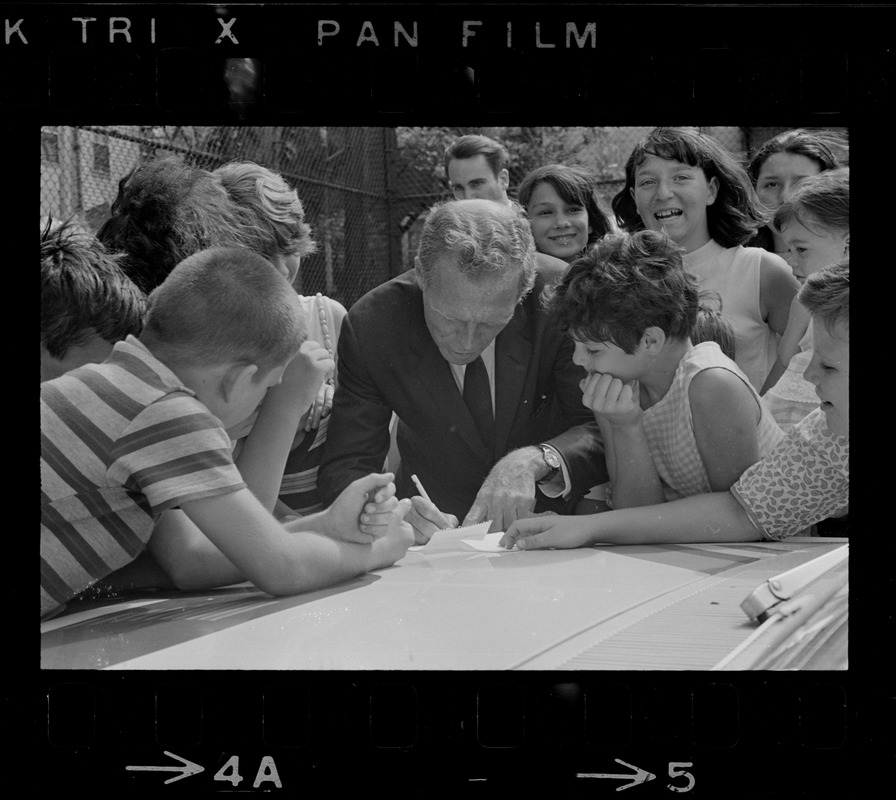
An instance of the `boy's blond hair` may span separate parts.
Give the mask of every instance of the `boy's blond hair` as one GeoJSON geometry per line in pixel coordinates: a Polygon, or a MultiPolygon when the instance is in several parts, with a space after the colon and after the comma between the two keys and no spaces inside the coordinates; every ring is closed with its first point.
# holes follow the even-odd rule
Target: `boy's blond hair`
{"type": "Polygon", "coordinates": [[[835,264],[809,276],[798,294],[798,299],[807,309],[813,318],[825,326],[826,330],[833,335],[840,326],[848,333],[849,327],[849,257],[847,256],[835,264]]]}
{"type": "Polygon", "coordinates": [[[307,335],[298,296],[280,272],[266,259],[249,250],[234,248],[211,248],[197,253],[180,262],[150,297],[141,340],[157,355],[164,354],[164,360],[175,364],[213,366],[224,364],[256,364],[259,368],[259,377],[271,369],[287,363],[296,353],[307,335]]]}

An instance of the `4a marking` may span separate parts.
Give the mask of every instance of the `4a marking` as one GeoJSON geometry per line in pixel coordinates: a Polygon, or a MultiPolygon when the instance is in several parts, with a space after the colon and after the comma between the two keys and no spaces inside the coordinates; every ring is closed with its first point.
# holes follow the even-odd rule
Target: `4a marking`
{"type": "MultiPolygon", "coordinates": [[[[155,766],[125,766],[127,771],[178,772],[182,773],[164,781],[165,785],[202,772],[206,769],[200,765],[188,760],[168,751],[163,751],[166,756],[180,761],[181,765],[155,766]]],[[[258,788],[264,783],[273,783],[278,789],[283,787],[273,758],[269,756],[263,756],[259,764],[253,784],[253,788],[258,788]]],[[[235,789],[244,779],[239,770],[239,755],[232,755],[214,775],[213,780],[229,782],[235,789]]]]}

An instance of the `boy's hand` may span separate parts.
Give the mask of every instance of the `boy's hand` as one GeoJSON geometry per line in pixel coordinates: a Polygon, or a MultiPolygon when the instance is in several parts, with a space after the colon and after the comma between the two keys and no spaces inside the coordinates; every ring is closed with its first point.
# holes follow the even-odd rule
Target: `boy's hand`
{"type": "Polygon", "coordinates": [[[594,543],[595,537],[593,530],[595,523],[591,516],[570,516],[546,515],[518,520],[511,525],[499,542],[499,546],[509,549],[515,546],[521,549],[574,548],[588,546],[594,543]]]}
{"type": "Polygon", "coordinates": [[[335,362],[325,347],[312,340],[306,340],[301,346],[297,354],[290,362],[285,370],[281,384],[270,391],[288,395],[293,403],[304,409],[310,409],[317,399],[319,391],[326,377],[335,371],[335,362]]]}
{"type": "Polygon", "coordinates": [[[373,543],[374,565],[371,569],[376,569],[390,566],[403,557],[415,541],[413,529],[409,523],[405,521],[405,517],[411,507],[411,500],[406,498],[398,502],[395,509],[389,514],[391,520],[383,535],[373,543]]]}
{"type": "Polygon", "coordinates": [[[394,523],[393,513],[399,503],[395,496],[394,473],[373,473],[349,484],[337,498],[327,511],[324,532],[333,539],[362,544],[369,544],[379,537],[384,536],[394,523]]]}
{"type": "Polygon", "coordinates": [[[640,395],[639,384],[637,380],[627,383],[609,374],[592,373],[580,383],[583,393],[583,404],[588,407],[597,415],[604,417],[612,426],[623,426],[637,424],[641,418],[640,395]]]}
{"type": "Polygon", "coordinates": [[[458,527],[458,520],[454,515],[442,513],[434,504],[421,496],[417,495],[410,499],[411,507],[406,518],[413,531],[415,544],[427,544],[435,532],[439,530],[458,527]]]}

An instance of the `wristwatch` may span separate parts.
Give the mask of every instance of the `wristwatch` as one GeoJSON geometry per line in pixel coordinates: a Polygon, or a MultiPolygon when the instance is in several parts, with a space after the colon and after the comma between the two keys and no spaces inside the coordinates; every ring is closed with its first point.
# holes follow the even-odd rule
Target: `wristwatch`
{"type": "Polygon", "coordinates": [[[548,446],[540,443],[537,447],[541,450],[543,459],[550,471],[537,482],[539,483],[547,483],[554,479],[560,470],[561,466],[560,459],[554,450],[548,446]]]}

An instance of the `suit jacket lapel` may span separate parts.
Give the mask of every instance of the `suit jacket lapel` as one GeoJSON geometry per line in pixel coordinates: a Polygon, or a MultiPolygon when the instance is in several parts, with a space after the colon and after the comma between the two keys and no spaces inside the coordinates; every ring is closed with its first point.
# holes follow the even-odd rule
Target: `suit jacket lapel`
{"type": "Polygon", "coordinates": [[[529,306],[532,301],[532,293],[518,306],[513,318],[496,338],[495,353],[495,414],[496,418],[495,443],[496,454],[504,455],[516,415],[521,403],[532,352],[532,333],[530,323],[531,316],[529,306]]]}

